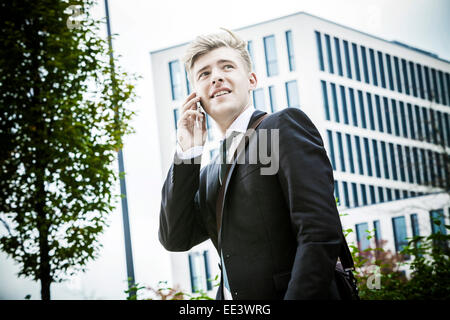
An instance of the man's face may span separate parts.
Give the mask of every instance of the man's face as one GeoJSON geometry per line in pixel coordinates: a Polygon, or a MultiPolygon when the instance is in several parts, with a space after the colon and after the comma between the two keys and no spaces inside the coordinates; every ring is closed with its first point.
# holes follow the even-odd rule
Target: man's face
{"type": "Polygon", "coordinates": [[[197,96],[200,96],[202,105],[205,110],[221,127],[228,126],[235,120],[248,104],[250,100],[250,91],[256,87],[256,75],[247,70],[242,59],[237,51],[233,49],[225,47],[221,47],[213,50],[201,56],[196,60],[192,69],[192,76],[197,96]]]}

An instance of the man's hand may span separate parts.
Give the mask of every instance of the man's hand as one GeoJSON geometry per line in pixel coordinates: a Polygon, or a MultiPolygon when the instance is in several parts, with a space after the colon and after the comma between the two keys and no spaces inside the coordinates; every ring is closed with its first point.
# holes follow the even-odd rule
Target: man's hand
{"type": "Polygon", "coordinates": [[[192,92],[187,98],[181,109],[181,115],[178,121],[177,126],[177,140],[183,152],[195,146],[203,146],[205,143],[207,134],[206,125],[206,121],[205,114],[197,111],[197,107],[196,103],[200,101],[200,97],[197,97],[195,92],[192,92]],[[196,126],[196,120],[198,120],[199,127],[196,126]]]}

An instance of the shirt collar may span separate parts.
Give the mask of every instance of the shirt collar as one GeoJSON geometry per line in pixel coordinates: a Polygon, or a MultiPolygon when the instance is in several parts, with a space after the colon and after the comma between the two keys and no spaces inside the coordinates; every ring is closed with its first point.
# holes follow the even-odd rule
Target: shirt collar
{"type": "Polygon", "coordinates": [[[253,105],[251,105],[241,113],[234,121],[226,131],[226,132],[225,136],[222,136],[221,140],[222,140],[229,137],[233,132],[245,133],[246,131],[252,115],[254,113],[255,109],[253,105]]]}

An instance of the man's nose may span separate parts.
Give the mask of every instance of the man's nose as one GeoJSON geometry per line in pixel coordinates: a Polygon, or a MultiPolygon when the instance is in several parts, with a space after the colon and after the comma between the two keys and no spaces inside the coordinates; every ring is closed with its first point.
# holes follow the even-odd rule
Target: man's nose
{"type": "Polygon", "coordinates": [[[213,85],[217,85],[223,83],[224,81],[224,79],[222,73],[219,71],[213,71],[213,76],[212,74],[211,80],[213,85]]]}

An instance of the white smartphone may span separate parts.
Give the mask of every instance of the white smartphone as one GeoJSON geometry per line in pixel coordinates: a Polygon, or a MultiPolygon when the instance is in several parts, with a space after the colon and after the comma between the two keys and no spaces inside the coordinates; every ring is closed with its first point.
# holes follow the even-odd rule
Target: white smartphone
{"type": "MultiPolygon", "coordinates": [[[[197,104],[197,112],[202,113],[203,111],[200,101],[197,101],[196,106],[197,104]]],[[[199,128],[200,128],[199,122],[198,119],[198,115],[196,118],[195,124],[196,122],[196,127],[199,128]]]]}

